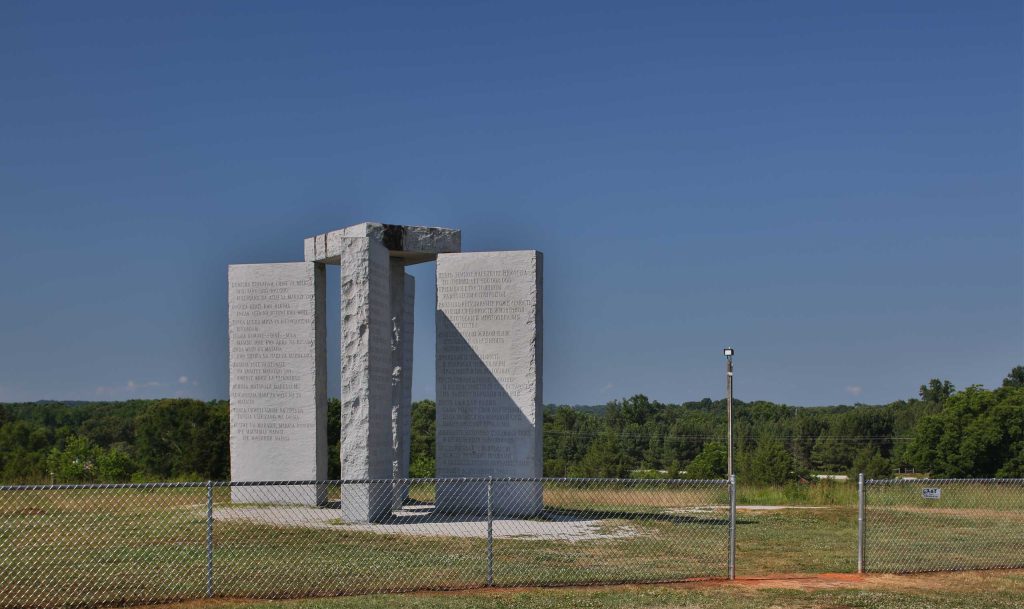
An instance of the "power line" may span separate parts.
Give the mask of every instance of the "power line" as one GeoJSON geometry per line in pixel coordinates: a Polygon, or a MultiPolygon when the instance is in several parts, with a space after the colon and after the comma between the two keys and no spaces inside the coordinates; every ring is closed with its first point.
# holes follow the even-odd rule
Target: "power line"
{"type": "MultiPolygon", "coordinates": [[[[688,434],[639,434],[624,432],[606,431],[597,431],[593,432],[564,430],[543,430],[546,435],[563,435],[595,437],[609,433],[618,437],[643,439],[658,438],[687,439],[699,440],[720,439],[726,434],[702,434],[698,435],[688,434]]],[[[887,435],[867,436],[855,436],[843,435],[839,436],[825,435],[784,435],[742,434],[746,437],[765,438],[769,439],[790,440],[806,439],[815,440],[822,438],[833,440],[866,441],[873,440],[912,440],[915,436],[891,436],[887,435]]]]}

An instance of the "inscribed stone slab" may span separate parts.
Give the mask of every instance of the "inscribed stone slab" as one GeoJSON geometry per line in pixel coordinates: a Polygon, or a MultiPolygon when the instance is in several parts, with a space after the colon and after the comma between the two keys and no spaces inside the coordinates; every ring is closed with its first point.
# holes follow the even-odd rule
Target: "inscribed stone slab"
{"type": "MultiPolygon", "coordinates": [[[[321,265],[301,263],[231,265],[228,272],[229,296],[230,428],[231,478],[236,481],[322,480],[326,478],[326,380],[324,332],[324,271],[321,265]]],[[[322,504],[326,499],[324,486],[302,485],[273,487],[232,487],[232,500],[245,502],[322,504]]]]}
{"type": "MultiPolygon", "coordinates": [[[[540,477],[542,473],[542,253],[534,251],[440,254],[437,261],[437,375],[436,465],[438,477],[540,477]]],[[[496,484],[494,507],[501,514],[533,514],[542,508],[540,483],[496,484]]],[[[486,499],[479,493],[460,493],[456,491],[438,495],[439,508],[447,510],[481,509],[486,499]]]]}

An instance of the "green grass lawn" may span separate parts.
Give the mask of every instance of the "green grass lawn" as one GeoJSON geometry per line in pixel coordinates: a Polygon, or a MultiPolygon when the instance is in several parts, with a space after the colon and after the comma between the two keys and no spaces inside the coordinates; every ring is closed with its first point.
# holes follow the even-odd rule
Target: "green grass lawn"
{"type": "MultiPolygon", "coordinates": [[[[206,588],[206,490],[186,489],[18,492],[0,495],[0,607],[129,604],[203,598],[206,588]]],[[[484,587],[487,577],[486,540],[478,536],[386,534],[356,530],[324,521],[298,521],[323,509],[292,513],[281,507],[230,504],[227,489],[217,489],[214,534],[214,590],[217,597],[279,598],[484,587]],[[259,520],[261,514],[285,515],[272,523],[259,520]]],[[[726,576],[727,522],[727,488],[572,486],[551,484],[545,491],[546,517],[517,522],[525,534],[537,523],[568,529],[573,522],[597,523],[592,538],[566,539],[511,537],[494,539],[493,583],[503,587],[628,582],[662,582],[726,576]]],[[[910,498],[884,498],[880,491],[869,512],[869,567],[898,571],[903,563],[929,568],[990,566],[1019,557],[1024,544],[1024,526],[1020,512],[984,510],[972,496],[951,495],[945,504],[913,504],[910,498]]],[[[846,491],[837,491],[832,502],[817,509],[739,512],[737,520],[737,572],[740,577],[777,573],[850,573],[856,570],[856,509],[846,491]]],[[[755,595],[769,605],[791,593],[810,606],[901,606],[891,590],[758,591],[755,595]]],[[[643,601],[651,606],[703,606],[706,589],[652,588],[643,601]]],[[[410,596],[411,607],[501,606],[512,598],[485,593],[468,606],[461,596],[410,596]]],[[[596,589],[583,594],[599,606],[627,606],[626,591],[596,589]]],[[[355,601],[309,601],[310,606],[371,606],[398,597],[374,596],[355,601]]],[[[715,607],[750,607],[749,589],[736,589],[715,607]]],[[[527,602],[544,604],[571,592],[527,593],[527,602]]],[[[793,489],[751,491],[747,496],[771,500],[774,493],[793,494],[793,489]]],[[[425,487],[410,494],[413,499],[426,502],[433,498],[425,487]]],[[[471,526],[457,520],[444,525],[453,533],[471,526]]],[[[954,595],[941,595],[942,606],[956,606],[954,595]]]]}
{"type": "Polygon", "coordinates": [[[772,511],[739,511],[737,519],[737,574],[743,576],[779,573],[851,573],[856,571],[857,524],[855,508],[833,506],[827,508],[772,511]]]}
{"type": "Polygon", "coordinates": [[[925,482],[918,484],[891,484],[869,485],[867,497],[866,561],[869,571],[896,572],[1004,567],[1024,567],[1024,487],[1018,483],[980,484],[967,481],[943,482],[925,482]],[[923,498],[921,491],[925,486],[941,488],[941,497],[936,500],[923,498]]]}

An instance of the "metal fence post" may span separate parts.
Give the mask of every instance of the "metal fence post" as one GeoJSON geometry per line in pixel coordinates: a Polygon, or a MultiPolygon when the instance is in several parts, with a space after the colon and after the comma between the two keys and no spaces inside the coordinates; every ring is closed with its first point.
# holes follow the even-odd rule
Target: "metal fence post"
{"type": "Polygon", "coordinates": [[[857,557],[857,572],[861,574],[865,572],[864,552],[865,528],[865,481],[864,474],[860,473],[858,477],[858,534],[857,557]]]}
{"type": "Polygon", "coordinates": [[[493,586],[493,524],[492,489],[493,477],[489,476],[487,482],[487,586],[493,586]]]}
{"type": "Polygon", "coordinates": [[[734,474],[729,477],[729,529],[728,542],[729,546],[728,553],[728,576],[730,580],[735,580],[736,544],[736,478],[734,474]]]}
{"type": "Polygon", "coordinates": [[[213,551],[213,491],[214,487],[212,481],[208,481],[207,486],[207,508],[206,531],[206,552],[207,562],[206,585],[206,595],[208,598],[213,596],[213,562],[214,558],[213,551]]]}

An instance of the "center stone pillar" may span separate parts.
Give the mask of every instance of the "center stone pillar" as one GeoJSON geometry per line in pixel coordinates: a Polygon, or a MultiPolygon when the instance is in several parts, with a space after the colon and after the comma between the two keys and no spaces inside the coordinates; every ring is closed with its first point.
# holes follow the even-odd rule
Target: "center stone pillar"
{"type": "MultiPolygon", "coordinates": [[[[390,262],[387,248],[375,240],[365,237],[340,238],[339,259],[341,269],[342,339],[341,475],[341,479],[384,479],[393,477],[392,414],[392,332],[390,262]]],[[[342,519],[349,521],[374,521],[384,518],[392,510],[392,488],[390,484],[343,484],[341,492],[342,519]]]]}
{"type": "MultiPolygon", "coordinates": [[[[413,277],[405,273],[405,261],[393,256],[390,260],[391,361],[391,393],[392,465],[391,477],[399,479],[408,478],[411,435],[411,406],[412,350],[415,282],[413,277]]],[[[396,483],[393,495],[393,510],[400,510],[409,491],[406,484],[396,483]]]]}
{"type": "MultiPolygon", "coordinates": [[[[304,240],[305,261],[341,266],[342,346],[341,477],[345,479],[366,479],[383,480],[408,476],[411,422],[411,393],[414,280],[404,270],[405,266],[434,260],[439,253],[458,252],[461,248],[461,233],[456,229],[385,224],[369,222],[317,235],[304,240]]],[[[358,522],[379,521],[400,507],[405,495],[403,487],[387,482],[343,485],[340,505],[343,520],[358,522]]]]}

